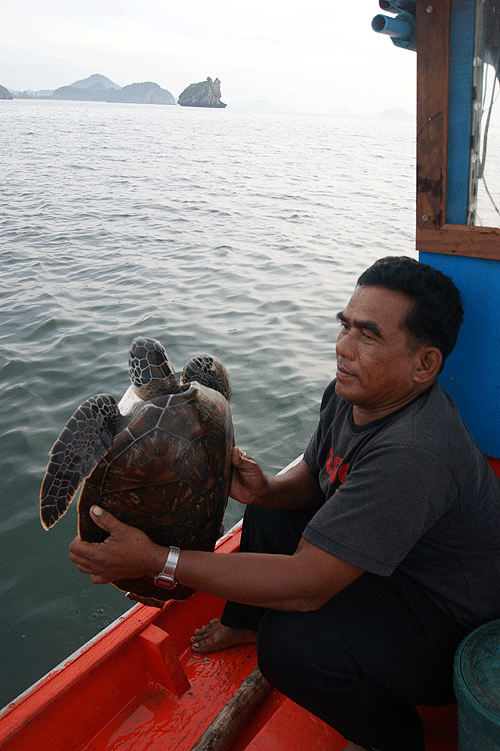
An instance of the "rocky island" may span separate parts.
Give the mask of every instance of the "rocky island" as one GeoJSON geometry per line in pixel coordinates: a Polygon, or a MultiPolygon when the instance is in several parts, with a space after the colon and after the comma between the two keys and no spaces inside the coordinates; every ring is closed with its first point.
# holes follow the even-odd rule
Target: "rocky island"
{"type": "Polygon", "coordinates": [[[13,95],[11,93],[8,89],[1,85],[0,86],[0,99],[13,99],[13,95]]]}
{"type": "Polygon", "coordinates": [[[209,76],[205,81],[192,84],[187,87],[180,95],[177,103],[182,106],[199,107],[224,108],[227,105],[221,101],[221,96],[220,81],[217,77],[213,82],[209,76]]]}

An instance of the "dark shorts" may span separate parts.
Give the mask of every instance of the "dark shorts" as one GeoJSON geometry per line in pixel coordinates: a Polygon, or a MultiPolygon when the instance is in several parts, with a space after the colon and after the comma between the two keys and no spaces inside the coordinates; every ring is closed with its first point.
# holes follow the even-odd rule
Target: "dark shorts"
{"type": "MultiPolygon", "coordinates": [[[[228,602],[221,620],[226,626],[258,630],[258,663],[267,679],[284,694],[332,726],[347,739],[366,748],[374,748],[380,751],[424,751],[422,725],[415,705],[440,705],[455,702],[452,683],[454,653],[466,631],[432,603],[423,590],[406,575],[396,571],[389,578],[365,573],[318,610],[307,612],[274,611],[228,602]]],[[[315,510],[297,512],[250,508],[246,511],[241,550],[293,554],[303,530],[315,510]]]]}

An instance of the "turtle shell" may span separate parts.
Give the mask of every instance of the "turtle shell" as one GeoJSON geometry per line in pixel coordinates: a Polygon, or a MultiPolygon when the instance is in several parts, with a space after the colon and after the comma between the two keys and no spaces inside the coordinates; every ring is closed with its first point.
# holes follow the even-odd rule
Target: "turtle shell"
{"type": "MultiPolygon", "coordinates": [[[[174,545],[182,549],[213,550],[219,536],[231,482],[231,450],[234,443],[230,405],[223,395],[193,381],[187,389],[178,393],[156,397],[144,404],[124,429],[115,436],[111,447],[84,483],[78,505],[79,532],[82,539],[91,542],[101,542],[109,535],[92,521],[89,512],[91,506],[97,504],[125,523],[141,529],[156,543],[166,546],[174,545]]],[[[161,607],[169,599],[184,599],[192,593],[192,589],[179,585],[172,590],[164,590],[156,586],[151,576],[137,579],[112,582],[132,599],[161,607]]]]}

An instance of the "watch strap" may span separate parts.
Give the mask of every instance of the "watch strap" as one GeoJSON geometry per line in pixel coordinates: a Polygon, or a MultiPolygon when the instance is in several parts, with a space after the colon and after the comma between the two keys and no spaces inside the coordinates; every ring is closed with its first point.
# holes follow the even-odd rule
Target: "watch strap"
{"type": "Polygon", "coordinates": [[[163,588],[172,589],[177,585],[175,578],[175,573],[180,553],[180,549],[178,547],[170,546],[166,562],[161,572],[154,577],[154,581],[155,585],[163,588]]]}

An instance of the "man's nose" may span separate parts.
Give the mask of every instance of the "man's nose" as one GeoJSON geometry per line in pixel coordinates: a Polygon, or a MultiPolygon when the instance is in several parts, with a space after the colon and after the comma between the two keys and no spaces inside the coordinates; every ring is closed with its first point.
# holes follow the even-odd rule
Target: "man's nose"
{"type": "Polygon", "coordinates": [[[350,360],[354,360],[356,355],[356,350],[354,338],[351,331],[346,332],[341,332],[337,340],[336,351],[337,357],[343,357],[350,360]]]}

